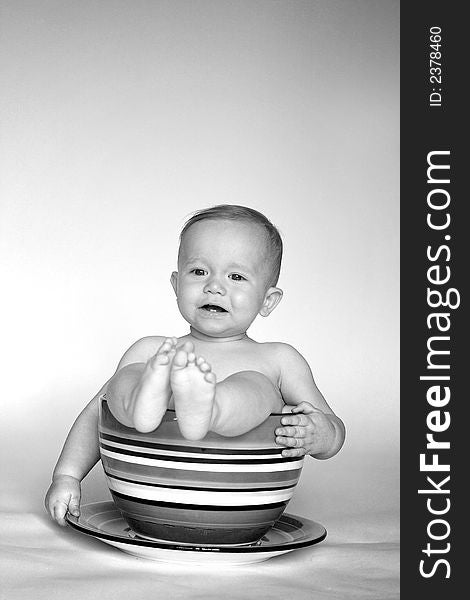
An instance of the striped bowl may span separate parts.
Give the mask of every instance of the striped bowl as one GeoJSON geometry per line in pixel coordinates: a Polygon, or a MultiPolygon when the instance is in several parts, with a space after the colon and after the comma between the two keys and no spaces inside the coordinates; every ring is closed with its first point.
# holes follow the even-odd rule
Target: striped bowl
{"type": "Polygon", "coordinates": [[[303,466],[303,458],[284,458],[274,440],[274,429],[280,425],[281,414],[272,414],[264,423],[247,433],[236,437],[224,437],[210,432],[202,441],[194,442],[184,439],[180,433],[174,411],[168,409],[158,429],[149,433],[141,433],[118,422],[110,412],[105,398],[100,400],[99,435],[101,459],[110,491],[116,506],[135,533],[141,536],[172,542],[207,545],[236,545],[253,543],[261,539],[280,517],[292,496],[303,466]]]}

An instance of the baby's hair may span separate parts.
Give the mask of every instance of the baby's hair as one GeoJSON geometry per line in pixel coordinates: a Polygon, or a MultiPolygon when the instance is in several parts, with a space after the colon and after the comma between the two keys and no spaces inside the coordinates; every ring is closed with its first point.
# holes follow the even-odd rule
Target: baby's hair
{"type": "Polygon", "coordinates": [[[196,212],[186,221],[180,235],[180,242],[188,229],[194,224],[199,221],[206,220],[243,220],[263,226],[267,234],[268,252],[272,265],[271,272],[270,285],[275,286],[278,280],[280,272],[283,249],[283,243],[278,229],[263,214],[256,210],[245,206],[222,204],[203,209],[196,212]]]}

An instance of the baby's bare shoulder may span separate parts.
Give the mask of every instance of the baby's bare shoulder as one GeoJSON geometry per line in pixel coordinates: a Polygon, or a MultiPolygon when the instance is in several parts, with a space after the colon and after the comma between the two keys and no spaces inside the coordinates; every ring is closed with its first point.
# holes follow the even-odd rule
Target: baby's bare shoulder
{"type": "Polygon", "coordinates": [[[284,366],[286,362],[296,362],[304,360],[301,354],[290,344],[282,342],[265,342],[259,344],[261,351],[272,360],[278,362],[284,366]]]}
{"type": "Polygon", "coordinates": [[[286,343],[279,342],[275,343],[270,343],[268,351],[272,354],[269,358],[270,364],[275,365],[279,373],[279,381],[283,384],[284,391],[292,385],[296,385],[301,381],[312,381],[312,372],[308,363],[301,353],[291,345],[286,343]]]}
{"type": "Polygon", "coordinates": [[[155,354],[166,338],[163,336],[146,336],[134,342],[124,354],[119,364],[118,369],[128,364],[135,363],[146,362],[149,358],[155,354]]]}

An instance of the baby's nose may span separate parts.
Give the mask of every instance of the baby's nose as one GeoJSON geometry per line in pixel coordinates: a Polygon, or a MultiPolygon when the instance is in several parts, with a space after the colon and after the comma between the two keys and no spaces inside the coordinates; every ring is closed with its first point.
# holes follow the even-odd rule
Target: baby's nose
{"type": "Polygon", "coordinates": [[[222,282],[219,278],[215,277],[212,277],[206,284],[204,288],[204,292],[223,294],[225,294],[225,288],[222,282]]]}

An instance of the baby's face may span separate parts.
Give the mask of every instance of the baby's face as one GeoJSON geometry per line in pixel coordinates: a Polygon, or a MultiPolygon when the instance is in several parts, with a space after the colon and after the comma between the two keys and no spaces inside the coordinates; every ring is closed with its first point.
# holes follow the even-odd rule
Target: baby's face
{"type": "Polygon", "coordinates": [[[259,312],[264,310],[266,296],[269,291],[270,263],[267,254],[267,241],[263,227],[257,224],[227,220],[204,220],[194,224],[186,231],[181,244],[178,265],[179,272],[172,275],[172,283],[175,289],[179,309],[182,315],[198,332],[211,337],[229,337],[245,333],[259,312]]]}

